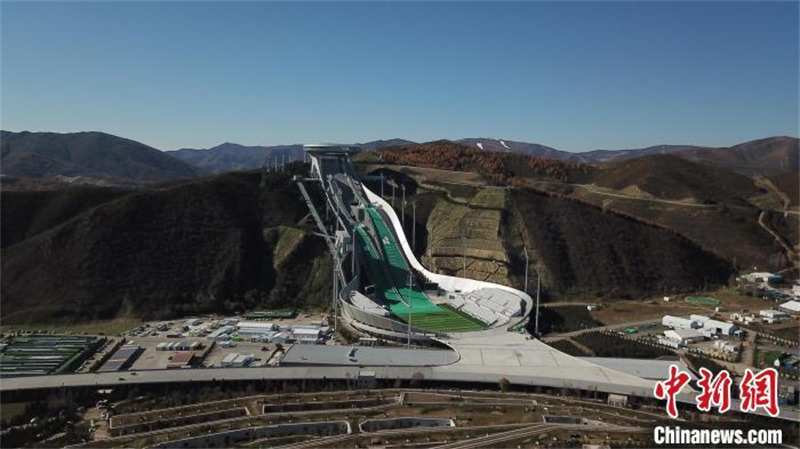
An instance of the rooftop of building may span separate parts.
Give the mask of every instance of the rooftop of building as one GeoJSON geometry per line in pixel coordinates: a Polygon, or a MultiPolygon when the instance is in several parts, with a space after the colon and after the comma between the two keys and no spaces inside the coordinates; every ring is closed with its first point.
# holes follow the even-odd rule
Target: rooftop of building
{"type": "Polygon", "coordinates": [[[343,365],[366,366],[426,366],[447,365],[456,362],[459,356],[453,351],[429,349],[414,349],[375,347],[349,346],[301,345],[295,345],[287,351],[281,362],[282,365],[343,365]]]}

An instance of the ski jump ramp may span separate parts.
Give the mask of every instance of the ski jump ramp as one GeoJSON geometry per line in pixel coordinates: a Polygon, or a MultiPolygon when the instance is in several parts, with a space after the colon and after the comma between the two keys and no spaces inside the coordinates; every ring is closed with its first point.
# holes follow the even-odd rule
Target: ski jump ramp
{"type": "Polygon", "coordinates": [[[509,330],[526,320],[534,304],[529,294],[507,286],[431,272],[418,261],[411,248],[398,215],[386,200],[360,183],[349,159],[354,147],[337,145],[315,145],[305,147],[312,164],[312,179],[321,184],[331,210],[345,216],[333,221],[337,229],[325,230],[330,234],[345,232],[350,236],[350,245],[340,252],[355,258],[351,271],[337,297],[341,314],[347,325],[362,333],[396,341],[420,343],[435,341],[445,344],[459,354],[456,363],[430,368],[429,376],[434,379],[459,379],[463,381],[494,382],[504,378],[513,383],[611,392],[621,394],[651,395],[653,382],[569,356],[527,335],[509,330]],[[464,331],[430,326],[422,317],[433,309],[443,309],[482,324],[464,331]],[[346,223],[353,229],[341,229],[340,223],[346,223]],[[367,273],[360,273],[362,265],[367,273]]]}

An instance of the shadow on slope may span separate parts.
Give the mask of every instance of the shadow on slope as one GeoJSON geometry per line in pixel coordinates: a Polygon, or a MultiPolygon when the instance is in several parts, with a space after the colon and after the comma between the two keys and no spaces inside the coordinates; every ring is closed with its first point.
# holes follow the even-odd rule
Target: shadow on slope
{"type": "Polygon", "coordinates": [[[308,211],[288,174],[269,174],[263,182],[259,173],[243,172],[177,184],[142,189],[87,210],[59,225],[4,249],[2,263],[3,322],[8,323],[91,320],[123,316],[162,318],[205,312],[227,312],[252,307],[305,307],[325,304],[329,293],[329,256],[321,239],[304,231],[300,235],[276,231],[282,227],[300,228],[308,211]],[[276,269],[286,263],[291,263],[292,270],[276,269]],[[280,247],[280,260],[275,261],[275,251],[280,247]]]}

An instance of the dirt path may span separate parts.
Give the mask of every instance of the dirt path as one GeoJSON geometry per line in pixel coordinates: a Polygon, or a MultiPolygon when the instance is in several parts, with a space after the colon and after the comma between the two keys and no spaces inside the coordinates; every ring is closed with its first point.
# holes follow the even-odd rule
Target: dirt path
{"type": "Polygon", "coordinates": [[[764,223],[764,217],[767,212],[762,210],[759,215],[758,220],[758,224],[772,236],[775,241],[779,243],[781,247],[785,250],[786,254],[790,261],[796,264],[796,254],[793,248],[786,243],[783,238],[764,223]]]}
{"type": "Polygon", "coordinates": [[[588,191],[588,192],[600,195],[632,200],[644,201],[654,203],[659,203],[679,206],[712,209],[718,207],[717,205],[694,203],[676,200],[671,200],[656,198],[646,198],[599,190],[598,190],[596,186],[592,184],[571,184],[569,186],[581,188],[588,191]]]}

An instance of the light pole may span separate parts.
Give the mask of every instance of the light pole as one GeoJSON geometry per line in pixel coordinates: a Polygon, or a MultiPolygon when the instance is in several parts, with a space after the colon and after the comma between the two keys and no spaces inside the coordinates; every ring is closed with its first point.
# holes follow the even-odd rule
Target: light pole
{"type": "Polygon", "coordinates": [[[334,327],[334,334],[337,329],[338,320],[337,313],[338,311],[336,294],[337,296],[337,258],[335,254],[333,254],[332,281],[332,285],[333,289],[332,294],[333,305],[334,327]]]}
{"type": "MultiPolygon", "coordinates": [[[[410,347],[411,339],[411,303],[407,304],[408,317],[407,321],[408,327],[407,326],[408,338],[407,347],[411,348],[410,347]]],[[[409,268],[408,275],[408,282],[409,296],[412,289],[412,274],[409,268]]]]}
{"type": "Polygon", "coordinates": [[[392,206],[394,209],[395,205],[395,184],[393,181],[391,185],[392,187],[392,206]]]}
{"type": "Polygon", "coordinates": [[[356,229],[358,225],[356,224],[353,229],[351,236],[351,273],[355,278],[356,262],[356,229]]]}
{"type": "Polygon", "coordinates": [[[462,277],[466,277],[466,240],[467,240],[463,233],[462,234],[462,264],[463,266],[462,277]]]}
{"type": "Polygon", "coordinates": [[[412,253],[415,254],[416,246],[416,202],[415,198],[412,204],[412,253]]]}
{"type": "Polygon", "coordinates": [[[405,214],[406,198],[405,194],[406,192],[406,188],[405,184],[401,184],[402,196],[402,219],[401,223],[404,228],[405,225],[405,214]]]}
{"type": "Polygon", "coordinates": [[[384,179],[384,175],[382,172],[380,175],[381,183],[380,181],[381,191],[381,198],[385,198],[384,193],[384,183],[385,183],[384,179]]]}
{"type": "MultiPolygon", "coordinates": [[[[537,290],[536,297],[535,320],[535,324],[534,335],[538,338],[539,309],[540,297],[540,275],[538,269],[535,269],[537,276],[537,290]]],[[[524,288],[526,295],[528,292],[528,282],[529,260],[529,254],[525,245],[524,247],[524,255],[526,260],[525,269],[525,275],[524,288]]]]}
{"type": "Polygon", "coordinates": [[[529,260],[529,256],[526,245],[525,247],[524,245],[524,254],[526,261],[525,268],[524,289],[524,290],[527,295],[528,291],[528,282],[529,260]]]}
{"type": "Polygon", "coordinates": [[[536,312],[535,323],[535,333],[538,339],[539,331],[538,332],[539,315],[540,292],[540,274],[537,268],[536,270],[537,278],[537,286],[536,305],[536,309],[535,314],[536,312]]]}

